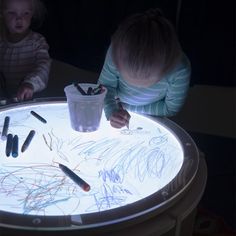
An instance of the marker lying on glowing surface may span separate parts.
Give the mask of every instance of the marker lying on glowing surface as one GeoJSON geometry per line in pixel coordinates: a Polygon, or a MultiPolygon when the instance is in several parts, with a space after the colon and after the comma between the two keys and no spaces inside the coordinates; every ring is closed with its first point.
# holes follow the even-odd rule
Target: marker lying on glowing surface
{"type": "Polygon", "coordinates": [[[13,138],[12,151],[12,157],[16,158],[18,155],[18,136],[16,135],[15,134],[13,138]]]}
{"type": "Polygon", "coordinates": [[[90,185],[87,183],[77,175],[71,170],[67,167],[61,164],[59,164],[59,168],[70,178],[77,184],[85,191],[88,192],[90,189],[90,185]]]}
{"type": "Polygon", "coordinates": [[[30,112],[30,113],[39,120],[44,123],[47,123],[47,121],[42,117],[40,115],[33,111],[30,112]]]}
{"type": "Polygon", "coordinates": [[[3,126],[1,138],[2,140],[6,140],[7,139],[7,135],[10,121],[10,117],[8,116],[6,116],[4,120],[4,125],[3,126]]]}
{"type": "Polygon", "coordinates": [[[23,152],[27,149],[31,142],[35,134],[35,131],[33,130],[31,130],[25,140],[22,146],[21,151],[22,152],[23,152]]]}
{"type": "Polygon", "coordinates": [[[8,134],[7,137],[6,147],[5,152],[7,157],[9,157],[11,155],[13,143],[13,135],[12,134],[8,134]]]}

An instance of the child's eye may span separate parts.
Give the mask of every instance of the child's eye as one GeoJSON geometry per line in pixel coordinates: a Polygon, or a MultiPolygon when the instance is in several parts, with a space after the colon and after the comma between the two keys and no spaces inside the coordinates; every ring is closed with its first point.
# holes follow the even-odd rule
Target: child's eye
{"type": "Polygon", "coordinates": [[[32,14],[32,12],[28,11],[26,12],[24,12],[24,17],[30,17],[32,14]]]}
{"type": "Polygon", "coordinates": [[[16,13],[12,11],[8,11],[7,14],[7,15],[12,16],[14,16],[16,13]]]}

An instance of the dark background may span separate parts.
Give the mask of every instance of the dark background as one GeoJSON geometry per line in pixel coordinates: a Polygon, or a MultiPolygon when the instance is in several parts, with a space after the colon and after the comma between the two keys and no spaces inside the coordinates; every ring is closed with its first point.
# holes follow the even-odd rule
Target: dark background
{"type": "Polygon", "coordinates": [[[210,0],[115,0],[74,0],[60,1],[44,0],[48,13],[43,25],[39,30],[46,38],[50,46],[50,53],[53,58],[76,66],[80,68],[96,72],[100,72],[104,61],[105,54],[110,42],[110,37],[115,30],[122,19],[131,14],[144,11],[150,8],[160,7],[164,14],[175,26],[183,49],[188,56],[192,64],[192,77],[191,84],[201,84],[223,86],[235,86],[235,14],[235,0],[220,1],[210,0]]]}

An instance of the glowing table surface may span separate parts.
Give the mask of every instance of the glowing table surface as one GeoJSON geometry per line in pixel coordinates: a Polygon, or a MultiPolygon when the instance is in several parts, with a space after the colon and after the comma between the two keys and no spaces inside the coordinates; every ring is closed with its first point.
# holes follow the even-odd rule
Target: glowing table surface
{"type": "Polygon", "coordinates": [[[191,183],[196,173],[198,166],[198,154],[196,146],[188,134],[174,123],[167,119],[154,118],[131,113],[130,128],[116,129],[112,128],[103,113],[100,127],[97,131],[88,133],[76,132],[71,128],[68,109],[66,101],[38,101],[3,107],[0,112],[1,131],[5,116],[11,117],[8,132],[19,136],[19,155],[15,158],[11,156],[7,157],[5,153],[6,141],[0,140],[0,226],[19,228],[65,229],[97,227],[135,219],[150,214],[157,214],[163,211],[177,199],[181,196],[191,183]],[[59,162],[66,165],[91,186],[90,191],[86,192],[61,171],[58,166],[59,162]],[[27,150],[22,153],[20,149],[30,130],[36,130],[35,135],[27,150]],[[45,125],[29,113],[35,111],[48,121],[45,125]]]}

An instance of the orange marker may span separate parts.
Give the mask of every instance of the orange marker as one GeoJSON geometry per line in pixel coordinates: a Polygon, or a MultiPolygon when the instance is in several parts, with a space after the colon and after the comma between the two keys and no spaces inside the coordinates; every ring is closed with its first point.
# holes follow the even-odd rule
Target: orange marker
{"type": "Polygon", "coordinates": [[[61,164],[59,164],[59,168],[70,178],[77,184],[85,191],[88,192],[90,189],[90,185],[87,183],[77,175],[71,170],[67,167],[61,164]]]}

